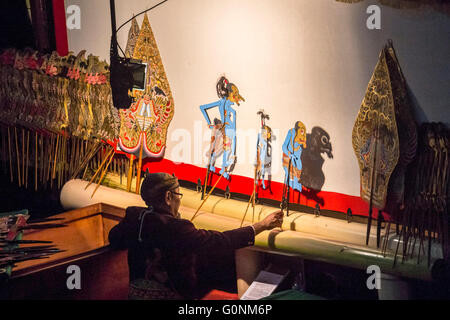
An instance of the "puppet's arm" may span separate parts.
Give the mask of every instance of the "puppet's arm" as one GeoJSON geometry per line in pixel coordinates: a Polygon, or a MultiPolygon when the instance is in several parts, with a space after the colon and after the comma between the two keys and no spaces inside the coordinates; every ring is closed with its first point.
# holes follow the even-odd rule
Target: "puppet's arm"
{"type": "Polygon", "coordinates": [[[230,127],[234,128],[235,130],[236,128],[236,111],[234,109],[230,108],[231,109],[230,111],[231,115],[230,120],[231,124],[230,122],[230,127]]]}
{"type": "Polygon", "coordinates": [[[291,138],[291,134],[292,134],[291,130],[289,130],[285,140],[282,147],[283,152],[288,156],[290,156],[290,152],[288,148],[288,146],[290,142],[291,138]]]}
{"type": "Polygon", "coordinates": [[[219,105],[219,101],[217,101],[212,103],[203,105],[200,106],[200,109],[209,127],[210,126],[211,128],[212,124],[211,121],[206,111],[206,110],[210,109],[214,107],[218,107],[219,105]]]}

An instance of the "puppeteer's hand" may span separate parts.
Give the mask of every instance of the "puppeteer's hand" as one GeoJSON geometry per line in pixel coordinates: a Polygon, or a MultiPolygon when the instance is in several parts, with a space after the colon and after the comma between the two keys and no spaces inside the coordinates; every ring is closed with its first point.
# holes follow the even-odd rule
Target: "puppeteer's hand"
{"type": "Polygon", "coordinates": [[[269,230],[277,227],[281,227],[281,226],[283,222],[283,213],[281,210],[274,212],[265,217],[262,221],[259,222],[254,224],[253,226],[255,230],[255,234],[259,234],[261,232],[265,230],[269,230]]]}

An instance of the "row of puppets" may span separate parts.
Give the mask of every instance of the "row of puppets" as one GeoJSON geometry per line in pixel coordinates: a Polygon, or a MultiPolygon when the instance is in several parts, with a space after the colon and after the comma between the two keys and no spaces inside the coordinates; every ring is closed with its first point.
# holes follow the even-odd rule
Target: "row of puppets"
{"type": "MultiPolygon", "coordinates": [[[[100,183],[110,170],[126,177],[126,189],[130,192],[132,178],[136,178],[136,192],[138,192],[144,158],[163,158],[166,145],[168,127],[175,113],[174,101],[156,42],[146,14],[141,27],[133,19],[125,52],[126,56],[147,64],[145,89],[134,89],[128,93],[134,100],[129,108],[115,109],[112,102],[109,67],[107,63],[82,51],[76,55],[59,56],[56,52],[48,55],[31,50],[7,49],[0,54],[0,109],[2,165],[5,174],[10,176],[11,181],[25,187],[62,187],[66,181],[80,176],[100,183]]],[[[449,169],[448,152],[450,145],[449,129],[443,123],[424,123],[419,127],[413,116],[413,108],[404,77],[392,43],[388,42],[381,52],[355,122],[351,141],[360,169],[361,198],[369,204],[368,224],[378,209],[378,219],[387,219],[398,226],[397,231],[407,241],[422,241],[426,236],[444,244],[444,255],[448,258],[448,233],[449,169]]],[[[325,181],[322,166],[325,160],[333,157],[330,135],[320,127],[313,127],[309,134],[302,121],[295,121],[284,140],[281,157],[285,175],[282,199],[278,199],[285,208],[289,206],[289,193],[291,189],[301,193],[305,188],[320,191],[325,181]]],[[[207,156],[206,178],[201,183],[206,185],[210,174],[229,180],[236,162],[236,111],[233,106],[245,101],[235,84],[222,75],[216,85],[219,100],[199,106],[199,110],[211,132],[211,141],[207,156]],[[210,118],[210,109],[218,109],[221,118],[210,118]],[[216,173],[215,162],[221,157],[221,169],[216,173]]],[[[270,187],[272,151],[271,143],[272,131],[268,123],[270,116],[261,110],[256,113],[262,122],[257,140],[257,159],[254,173],[255,188],[250,196],[254,197],[256,187],[265,189],[270,187]]]]}

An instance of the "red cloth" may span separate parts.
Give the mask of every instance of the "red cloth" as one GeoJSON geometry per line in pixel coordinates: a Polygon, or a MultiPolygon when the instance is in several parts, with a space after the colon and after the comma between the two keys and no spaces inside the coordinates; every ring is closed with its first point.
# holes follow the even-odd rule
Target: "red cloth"
{"type": "Polygon", "coordinates": [[[66,56],[68,53],[68,43],[66,23],[65,9],[64,4],[64,0],[53,0],[53,11],[55,31],[56,45],[57,52],[61,56],[66,56]]]}
{"type": "Polygon", "coordinates": [[[200,300],[239,300],[238,294],[236,293],[229,293],[227,292],[214,289],[205,296],[200,300]]]}

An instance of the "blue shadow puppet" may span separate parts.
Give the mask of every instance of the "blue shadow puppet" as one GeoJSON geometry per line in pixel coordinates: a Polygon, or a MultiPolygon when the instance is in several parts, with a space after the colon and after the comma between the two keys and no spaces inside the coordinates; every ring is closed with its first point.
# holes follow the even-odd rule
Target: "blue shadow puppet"
{"type": "Polygon", "coordinates": [[[285,179],[285,184],[292,188],[301,192],[302,190],[302,184],[300,183],[300,179],[302,171],[302,165],[301,156],[303,151],[306,147],[306,130],[305,126],[301,121],[297,121],[294,128],[289,130],[282,147],[283,153],[282,163],[286,178],[285,179]]]}
{"type": "MultiPolygon", "coordinates": [[[[239,101],[246,101],[239,93],[238,89],[234,84],[229,82],[223,75],[216,84],[217,93],[220,99],[218,101],[203,105],[199,107],[210,129],[214,129],[218,124],[212,124],[207,112],[208,109],[218,107],[221,119],[223,138],[223,146],[222,167],[219,173],[225,178],[229,180],[229,173],[233,170],[226,170],[235,163],[236,159],[236,112],[232,107],[235,103],[239,106],[239,101]]],[[[216,151],[213,149],[208,165],[210,171],[215,172],[214,162],[217,156],[216,151]]]]}

